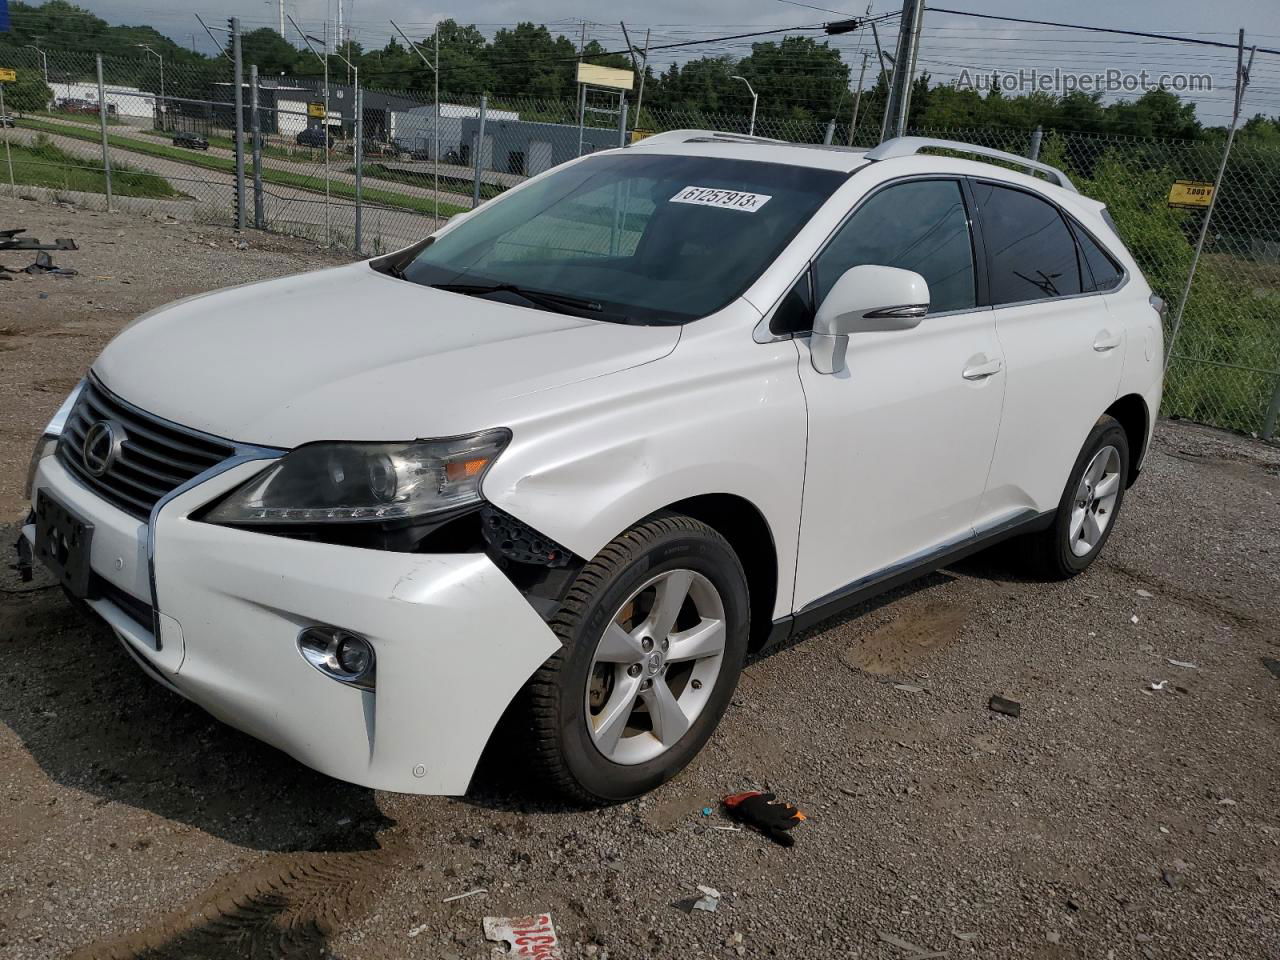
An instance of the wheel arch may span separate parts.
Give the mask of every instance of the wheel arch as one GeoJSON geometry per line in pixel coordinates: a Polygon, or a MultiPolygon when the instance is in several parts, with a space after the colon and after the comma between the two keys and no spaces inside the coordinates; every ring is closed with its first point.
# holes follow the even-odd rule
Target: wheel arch
{"type": "Polygon", "coordinates": [[[1151,425],[1150,414],[1145,399],[1139,394],[1131,393],[1118,398],[1104,413],[1117,420],[1125,431],[1130,450],[1130,462],[1126,485],[1131,486],[1136,479],[1145,456],[1151,425]]]}
{"type": "Polygon", "coordinates": [[[770,634],[779,585],[778,553],[774,537],[763,512],[749,500],[736,494],[716,493],[693,496],[667,505],[663,510],[687,515],[708,525],[725,538],[738,556],[746,576],[750,599],[751,626],[748,648],[752,654],[762,648],[770,634]]]}

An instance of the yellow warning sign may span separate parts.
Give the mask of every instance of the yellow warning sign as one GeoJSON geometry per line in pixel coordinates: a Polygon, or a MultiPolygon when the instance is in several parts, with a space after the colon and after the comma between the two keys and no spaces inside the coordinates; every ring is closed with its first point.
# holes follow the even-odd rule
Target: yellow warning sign
{"type": "Polygon", "coordinates": [[[16,82],[17,78],[15,69],[0,67],[0,82],[16,82]]]}
{"type": "Polygon", "coordinates": [[[640,129],[638,128],[631,131],[631,143],[635,143],[653,135],[653,130],[640,129]]]}
{"type": "Polygon", "coordinates": [[[307,113],[309,117],[316,118],[326,118],[325,105],[323,101],[312,101],[307,104],[307,113]]]}
{"type": "Polygon", "coordinates": [[[1209,207],[1214,193],[1214,186],[1211,182],[1176,180],[1170,190],[1167,202],[1168,207],[1175,208],[1196,208],[1209,207]]]}

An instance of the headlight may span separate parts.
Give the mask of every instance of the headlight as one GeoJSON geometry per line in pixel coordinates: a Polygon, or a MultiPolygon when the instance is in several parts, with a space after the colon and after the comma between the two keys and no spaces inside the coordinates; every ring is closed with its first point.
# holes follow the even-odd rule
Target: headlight
{"type": "Polygon", "coordinates": [[[35,476],[41,460],[55,453],[59,440],[71,411],[85,384],[82,379],[65,399],[44,430],[32,453],[24,491],[24,498],[30,502],[33,493],[35,476]]]}
{"type": "Polygon", "coordinates": [[[226,524],[298,524],[384,522],[448,512],[480,502],[480,484],[485,472],[510,440],[510,431],[498,429],[467,437],[399,443],[317,443],[299,447],[232,492],[205,515],[205,521],[226,524]]]}

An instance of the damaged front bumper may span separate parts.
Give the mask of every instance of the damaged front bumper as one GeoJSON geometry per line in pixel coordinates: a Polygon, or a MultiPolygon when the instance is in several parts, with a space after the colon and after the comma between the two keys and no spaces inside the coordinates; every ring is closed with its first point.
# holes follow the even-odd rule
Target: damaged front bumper
{"type": "MultiPolygon", "coordinates": [[[[331,545],[243,531],[192,520],[191,513],[261,471],[264,461],[244,462],[199,479],[159,506],[146,524],[96,496],[61,465],[55,455],[42,458],[35,473],[33,503],[45,492],[93,524],[87,604],[113,631],[151,676],[225,722],[275,746],[316,770],[367,787],[413,793],[458,794],[465,792],[479,757],[504,710],[532,673],[560,646],[558,640],[523,595],[484,553],[412,554],[331,545]],[[371,690],[339,682],[312,665],[299,651],[299,633],[316,625],[340,628],[367,639],[376,654],[376,680],[371,690]]],[[[21,531],[28,551],[36,538],[33,523],[21,531]]]]}

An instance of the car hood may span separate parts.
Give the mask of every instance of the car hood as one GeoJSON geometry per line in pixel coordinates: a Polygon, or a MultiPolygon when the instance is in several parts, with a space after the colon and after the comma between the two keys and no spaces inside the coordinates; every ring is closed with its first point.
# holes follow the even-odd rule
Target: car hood
{"type": "Polygon", "coordinates": [[[362,263],[223,290],[180,301],[138,319],[112,340],[93,367],[105,387],[139,408],[179,424],[243,443],[287,447],[318,440],[402,440],[455,435],[508,424],[519,418],[521,397],[651,362],[671,353],[679,339],[681,327],[628,325],[591,320],[437,290],[389,277],[362,263]]]}

